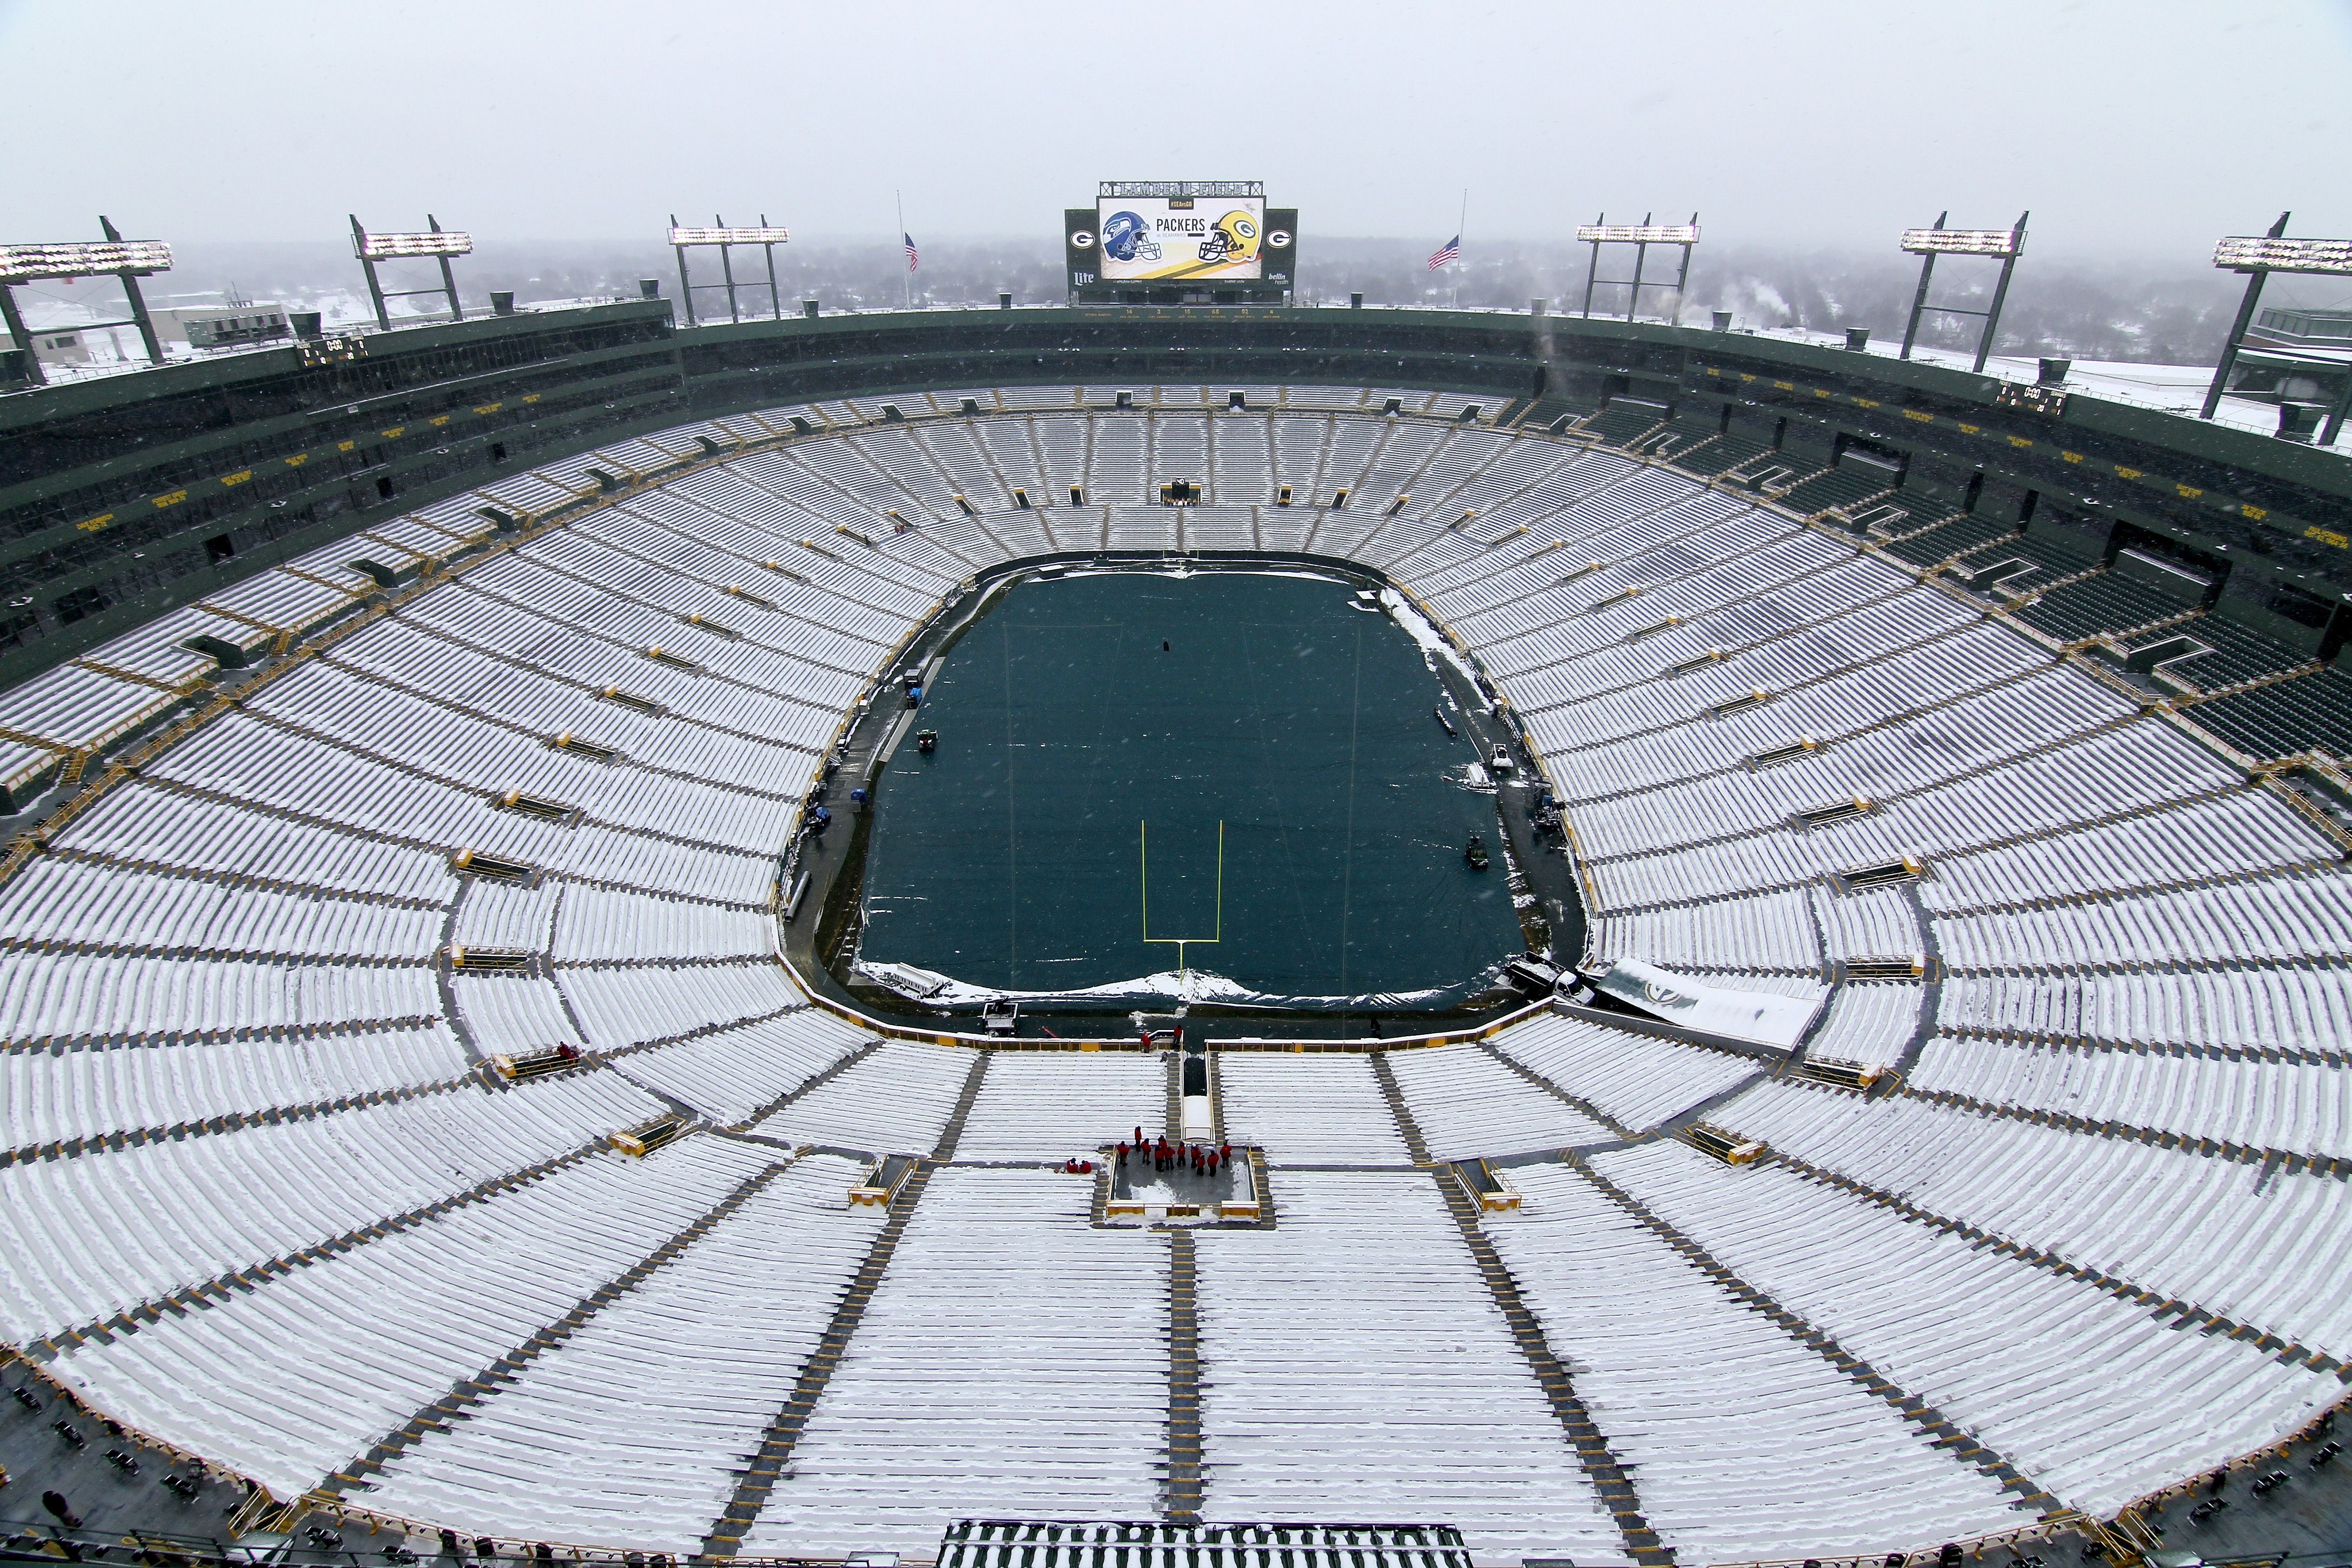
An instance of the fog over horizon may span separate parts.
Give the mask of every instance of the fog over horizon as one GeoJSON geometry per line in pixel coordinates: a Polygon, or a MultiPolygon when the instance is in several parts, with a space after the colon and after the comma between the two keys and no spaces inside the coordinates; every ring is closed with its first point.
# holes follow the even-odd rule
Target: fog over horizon
{"type": "MultiPolygon", "coordinates": [[[[1995,353],[2166,363],[2210,363],[2221,343],[2242,285],[2229,273],[2074,262],[2034,255],[2030,245],[2011,283],[1995,353]]],[[[920,268],[909,278],[896,244],[791,244],[776,248],[777,278],[786,314],[812,297],[827,311],[994,304],[1001,289],[1024,305],[1061,303],[1065,290],[1058,236],[1049,232],[1027,243],[941,240],[922,245],[920,268]]],[[[1469,245],[1456,267],[1433,273],[1417,240],[1319,238],[1302,232],[1297,302],[1337,305],[1360,290],[1370,305],[1527,310],[1538,296],[1557,314],[1580,310],[1590,249],[1570,242],[1469,245]]],[[[1843,250],[1773,250],[1706,242],[1696,250],[1680,316],[1691,325],[1727,309],[1740,328],[1872,329],[1877,340],[1899,338],[1917,279],[1916,258],[1843,250]]],[[[150,304],[213,304],[226,294],[324,311],[331,323],[373,321],[361,268],[344,246],[312,244],[184,246],[173,273],[148,281],[150,304]]],[[[488,310],[490,290],[512,290],[520,305],[637,295],[639,279],[657,279],[662,298],[677,302],[676,254],[657,240],[648,243],[489,241],[453,264],[467,313],[488,310]]],[[[68,322],[120,306],[111,281],[20,286],[18,294],[36,322],[68,322]]],[[[1937,268],[1936,300],[1982,308],[1999,264],[1948,258],[1937,268]]],[[[746,319],[771,314],[764,267],[756,249],[735,252],[739,310],[746,319]]],[[[699,318],[725,320],[727,304],[714,252],[698,251],[691,263],[699,318]]],[[[1971,350],[1979,323],[1969,318],[1930,315],[1922,323],[1923,344],[1971,350]]],[[[2272,305],[2325,303],[2342,294],[2331,279],[2280,279],[2264,297],[2272,305]]],[[[438,288],[439,271],[431,261],[385,265],[386,288],[438,288]]],[[[394,303],[396,315],[441,313],[438,293],[394,303]]],[[[1596,290],[1594,314],[1622,315],[1623,289],[1596,290]]],[[[1672,300],[1645,290],[1642,314],[1655,317],[1672,300]]],[[[1672,272],[1674,253],[1653,253],[1650,276],[1672,272]]]]}
{"type": "Polygon", "coordinates": [[[236,0],[194,11],[165,0],[0,0],[0,42],[18,123],[47,130],[13,162],[0,217],[11,240],[89,237],[101,210],[130,232],[191,245],[232,240],[341,242],[351,212],[376,229],[422,227],[426,212],[490,240],[654,238],[669,214],[772,219],[818,245],[897,239],[899,202],[918,240],[1040,238],[1101,179],[1260,178],[1310,235],[1542,244],[1596,216],[1700,217],[1718,245],[1876,250],[1948,207],[1956,226],[1999,226],[2031,208],[2037,253],[2195,271],[2221,234],[2258,232],[2290,207],[2302,235],[2352,233],[2341,150],[2352,142],[2352,0],[1975,0],[1966,7],[1811,0],[1774,6],[1690,0],[1669,10],[1546,0],[1271,0],[1243,12],[1163,13],[1090,0],[909,1],[889,8],[693,0],[656,9],[628,0],[382,0],[364,5],[236,0]]]}
{"type": "MultiPolygon", "coordinates": [[[[348,215],[383,230],[423,228],[427,212],[478,239],[457,270],[469,309],[503,289],[528,301],[634,293],[642,276],[677,292],[666,223],[772,220],[794,234],[776,256],[783,294],[839,309],[1063,299],[1057,221],[1103,178],[1261,178],[1273,203],[1300,209],[1299,300],[1528,308],[1578,309],[1589,256],[1571,231],[1598,216],[1702,223],[1684,319],[1727,308],[1742,325],[1900,333],[1917,273],[1895,237],[1948,209],[1955,227],[1995,227],[2033,215],[1996,352],[2161,362],[2210,361],[2240,286],[2209,264],[2217,237],[2262,232],[2285,208],[2297,236],[2352,235],[2352,189],[2339,165],[2352,137],[2352,0],[1979,0],[1964,9],[1819,0],[1770,8],[1695,0],[1668,13],[1576,4],[1268,3],[1230,26],[1176,28],[1150,10],[1054,0],[818,8],[699,0],[655,11],[614,0],[320,4],[238,0],[195,14],[160,0],[0,0],[0,38],[22,123],[68,127],[16,161],[0,207],[0,240],[93,238],[102,211],[128,236],[172,241],[178,264],[148,286],[156,304],[215,302],[228,290],[357,320],[364,307],[348,215]],[[1462,264],[1431,274],[1424,258],[1458,230],[1462,264]],[[923,262],[910,280],[899,255],[900,209],[923,262]]],[[[36,322],[89,321],[104,289],[44,283],[19,291],[36,322]]],[[[2275,278],[2267,305],[2352,306],[2342,279],[2275,278]]],[[[1990,263],[1939,263],[1937,298],[1981,305],[1990,263]]],[[[1938,346],[1972,345],[1975,322],[1945,316],[1923,335],[1938,346]]],[[[393,268],[396,287],[438,284],[431,264],[393,268]]],[[[739,296],[745,311],[767,311],[764,286],[739,296]]],[[[699,252],[697,281],[718,278],[717,257],[699,252]]]]}

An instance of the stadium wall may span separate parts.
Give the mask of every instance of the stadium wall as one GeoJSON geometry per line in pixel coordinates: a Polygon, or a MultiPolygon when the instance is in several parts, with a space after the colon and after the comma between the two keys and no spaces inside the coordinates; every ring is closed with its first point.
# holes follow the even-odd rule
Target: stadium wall
{"type": "Polygon", "coordinates": [[[1937,500],[2111,553],[2126,542],[2175,554],[2221,578],[2221,612],[2329,658],[2352,638],[2352,462],[2312,447],[2077,394],[2049,401],[1990,376],[1743,333],[1502,312],[1096,307],[835,315],[677,329],[667,301],[628,301],[366,334],[58,385],[0,398],[0,688],[16,682],[226,584],[413,509],[591,447],[694,419],[827,397],[1010,384],[1306,383],[1407,386],[1494,395],[1508,420],[1539,425],[1618,401],[1679,430],[1741,437],[1817,468],[1859,456],[1898,467],[1906,499],[1937,500]]]}

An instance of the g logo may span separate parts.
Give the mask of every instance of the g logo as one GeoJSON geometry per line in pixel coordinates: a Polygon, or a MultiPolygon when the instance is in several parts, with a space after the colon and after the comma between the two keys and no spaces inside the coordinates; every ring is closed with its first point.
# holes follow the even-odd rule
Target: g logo
{"type": "Polygon", "coordinates": [[[1271,247],[1280,248],[1288,247],[1293,237],[1288,230],[1276,229],[1269,232],[1266,237],[1266,244],[1271,247]]]}
{"type": "Polygon", "coordinates": [[[1068,242],[1072,247],[1082,249],[1091,247],[1095,242],[1095,235],[1090,231],[1082,229],[1071,232],[1068,242]]]}

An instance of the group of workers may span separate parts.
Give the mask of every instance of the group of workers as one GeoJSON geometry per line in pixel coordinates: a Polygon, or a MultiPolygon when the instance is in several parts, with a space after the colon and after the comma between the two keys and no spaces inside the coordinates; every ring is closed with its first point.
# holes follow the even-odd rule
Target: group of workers
{"type": "Polygon", "coordinates": [[[1148,1142],[1140,1126],[1134,1129],[1133,1142],[1121,1142],[1116,1145],[1116,1155],[1119,1167],[1126,1167],[1130,1158],[1150,1161],[1155,1173],[1181,1172],[1188,1167],[1193,1175],[1213,1178],[1233,1159],[1230,1142],[1213,1146],[1172,1142],[1164,1136],[1148,1142]]]}

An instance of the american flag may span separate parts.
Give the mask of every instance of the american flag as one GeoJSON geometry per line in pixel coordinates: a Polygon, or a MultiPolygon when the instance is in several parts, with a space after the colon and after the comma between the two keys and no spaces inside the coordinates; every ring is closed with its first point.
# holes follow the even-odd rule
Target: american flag
{"type": "Polygon", "coordinates": [[[1427,264],[1428,269],[1439,269],[1459,258],[1460,251],[1460,236],[1457,234],[1430,258],[1427,264]]]}
{"type": "Polygon", "coordinates": [[[919,258],[918,248],[910,235],[902,233],[903,248],[906,257],[908,268],[910,272],[918,268],[919,258]]]}

